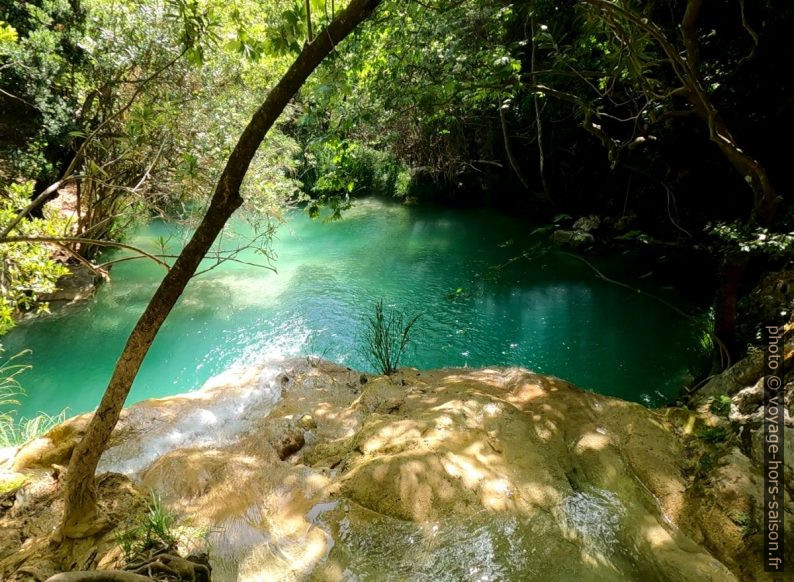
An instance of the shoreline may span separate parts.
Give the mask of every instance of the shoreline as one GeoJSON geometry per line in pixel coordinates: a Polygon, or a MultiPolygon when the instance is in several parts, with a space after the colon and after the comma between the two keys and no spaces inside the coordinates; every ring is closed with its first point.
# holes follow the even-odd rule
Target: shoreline
{"type": "MultiPolygon", "coordinates": [[[[383,552],[394,552],[404,541],[379,536],[381,521],[388,530],[403,522],[421,530],[436,523],[456,524],[452,530],[440,529],[436,559],[444,563],[446,552],[457,548],[453,529],[484,528],[496,544],[509,520],[556,516],[542,527],[545,552],[571,531],[587,553],[592,533],[578,515],[595,516],[616,540],[663,536],[671,546],[662,555],[656,550],[629,558],[602,546],[612,572],[642,571],[684,580],[728,580],[742,569],[754,547],[731,518],[753,490],[736,476],[750,471],[751,461],[730,443],[706,443],[697,432],[717,420],[704,412],[675,408],[655,409],[579,389],[562,380],[514,368],[418,370],[402,368],[394,377],[370,376],[324,361],[284,360],[281,366],[242,368],[215,377],[198,390],[179,395],[142,401],[126,408],[99,468],[123,473],[139,491],[154,491],[191,526],[212,532],[205,541],[214,551],[212,566],[220,581],[254,579],[258,576],[321,576],[337,580],[332,568],[364,572],[373,556],[349,554],[356,543],[337,528],[348,519],[383,552]],[[713,493],[698,486],[705,478],[729,505],[718,511],[706,501],[713,493]],[[697,465],[704,455],[718,455],[725,459],[705,476],[697,465]],[[251,522],[252,510],[268,520],[251,522]],[[657,525],[647,530],[648,518],[657,525]]],[[[48,476],[54,467],[63,467],[89,415],[73,418],[17,452],[14,469],[48,476]]],[[[566,564],[578,575],[601,575],[579,562],[566,564]]],[[[497,571],[510,563],[506,554],[491,565],[497,571]]],[[[524,533],[533,540],[542,530],[530,529],[524,533]]]]}

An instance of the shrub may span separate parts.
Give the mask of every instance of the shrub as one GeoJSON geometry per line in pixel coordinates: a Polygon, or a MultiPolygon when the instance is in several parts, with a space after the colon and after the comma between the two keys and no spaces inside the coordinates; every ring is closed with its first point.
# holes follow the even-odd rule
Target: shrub
{"type": "MultiPolygon", "coordinates": [[[[68,273],[68,269],[61,263],[53,259],[53,251],[48,245],[21,242],[0,245],[0,285],[2,289],[0,296],[0,334],[4,334],[14,326],[16,316],[29,310],[47,311],[47,305],[38,301],[39,296],[55,291],[58,279],[68,273]]],[[[7,227],[28,204],[33,196],[33,181],[22,184],[11,183],[0,191],[0,229],[7,227]]],[[[66,219],[53,213],[42,218],[34,218],[20,222],[13,234],[24,237],[47,237],[56,236],[65,230],[66,219]]]]}
{"type": "Polygon", "coordinates": [[[736,512],[731,516],[731,520],[740,528],[743,539],[757,533],[758,529],[757,526],[749,513],[743,512],[736,512]]]}
{"type": "Polygon", "coordinates": [[[702,477],[706,476],[714,467],[715,465],[713,457],[708,453],[704,453],[699,457],[697,467],[696,474],[702,477]]]}
{"type": "Polygon", "coordinates": [[[710,405],[710,411],[714,414],[721,416],[727,417],[730,412],[731,402],[731,398],[728,396],[723,394],[715,397],[712,401],[710,405]]]}
{"type": "Polygon", "coordinates": [[[372,195],[388,197],[404,198],[407,193],[410,178],[407,167],[389,153],[352,141],[331,138],[315,141],[307,147],[307,167],[302,176],[305,191],[313,197],[320,199],[342,196],[372,195]]]}
{"type": "Polygon", "coordinates": [[[725,441],[728,436],[728,430],[723,427],[707,427],[701,429],[697,432],[697,436],[706,442],[712,444],[725,441]]]}
{"type": "MultiPolygon", "coordinates": [[[[1,362],[0,363],[0,409],[19,404],[17,397],[23,392],[17,378],[22,373],[31,367],[27,364],[19,363],[18,360],[30,353],[28,349],[23,351],[1,362]]],[[[0,357],[5,351],[0,343],[0,357]]],[[[9,413],[5,412],[1,416],[5,416],[9,413]]]]}
{"type": "Polygon", "coordinates": [[[372,366],[382,374],[391,375],[396,371],[400,361],[413,337],[415,326],[421,314],[417,313],[409,316],[394,308],[385,311],[382,298],[375,303],[373,315],[367,318],[363,337],[363,349],[364,355],[372,366]]]}
{"type": "Polygon", "coordinates": [[[4,447],[19,446],[44,434],[57,425],[65,421],[66,417],[66,409],[55,415],[49,415],[45,413],[40,413],[30,418],[22,417],[16,418],[11,414],[6,414],[0,415],[0,446],[4,447]]]}

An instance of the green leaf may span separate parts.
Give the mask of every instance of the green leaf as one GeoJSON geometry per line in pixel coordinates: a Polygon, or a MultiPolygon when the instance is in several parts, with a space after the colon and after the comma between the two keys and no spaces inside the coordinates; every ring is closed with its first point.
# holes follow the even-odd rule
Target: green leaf
{"type": "Polygon", "coordinates": [[[16,29],[9,24],[8,24],[0,20],[0,50],[4,49],[3,45],[11,45],[16,44],[18,39],[18,35],[16,29]]]}

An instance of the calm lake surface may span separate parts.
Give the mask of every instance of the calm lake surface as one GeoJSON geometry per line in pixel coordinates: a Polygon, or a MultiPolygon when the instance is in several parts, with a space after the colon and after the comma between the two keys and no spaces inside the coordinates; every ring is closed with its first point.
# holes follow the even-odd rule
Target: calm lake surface
{"type": "MultiPolygon", "coordinates": [[[[675,397],[696,354],[696,334],[691,323],[651,298],[598,279],[586,265],[563,253],[530,249],[547,236],[531,235],[532,226],[497,212],[408,207],[373,199],[358,200],[341,221],[310,220],[304,212],[292,211],[272,242],[277,272],[230,261],[193,280],[162,329],[139,374],[128,402],[197,389],[210,377],[233,366],[312,353],[363,371],[372,369],[358,347],[364,320],[377,298],[408,312],[422,311],[414,348],[403,364],[421,368],[461,366],[517,365],[567,379],[586,389],[656,406],[675,397]]],[[[126,338],[163,275],[163,268],[143,259],[114,265],[111,282],[102,286],[94,299],[51,316],[24,322],[3,339],[7,356],[29,347],[32,369],[19,378],[28,393],[18,411],[23,414],[88,411],[97,405],[126,338]]],[[[158,253],[158,237],[169,238],[169,253],[177,250],[186,233],[177,225],[155,222],[139,230],[128,242],[158,253]]],[[[650,278],[640,283],[622,276],[620,264],[601,261],[596,264],[611,277],[653,289],[650,278]]],[[[240,220],[222,242],[227,249],[238,246],[251,229],[240,220]]],[[[246,250],[239,259],[263,264],[263,256],[246,250]]],[[[672,290],[653,292],[685,308],[672,290]]]]}

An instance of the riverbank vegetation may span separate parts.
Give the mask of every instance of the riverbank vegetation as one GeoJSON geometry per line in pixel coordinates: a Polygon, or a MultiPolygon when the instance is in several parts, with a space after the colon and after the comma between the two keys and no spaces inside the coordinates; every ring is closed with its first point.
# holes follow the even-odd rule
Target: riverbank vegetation
{"type": "MultiPolygon", "coordinates": [[[[736,327],[737,307],[763,273],[785,268],[791,255],[791,211],[781,195],[793,186],[782,150],[774,146],[790,131],[790,98],[781,74],[789,55],[784,23],[794,18],[787,6],[734,6],[718,11],[690,2],[637,5],[600,2],[441,2],[385,4],[379,16],[333,52],[288,107],[254,161],[243,187],[249,218],[265,223],[278,217],[285,204],[307,202],[310,213],[329,203],[338,217],[350,196],[376,194],[444,204],[487,204],[523,210],[529,219],[579,234],[567,240],[637,253],[642,261],[664,256],[660,271],[684,270],[697,298],[714,293],[714,334],[733,361],[757,338],[752,326],[736,327]],[[596,215],[597,222],[576,225],[576,218],[596,215]]],[[[4,268],[3,324],[7,329],[19,313],[40,307],[34,298],[45,294],[65,272],[41,244],[9,243],[20,238],[43,240],[66,260],[106,269],[98,255],[147,215],[195,221],[206,207],[208,194],[250,113],[307,39],[306,5],[302,2],[236,3],[233,10],[212,1],[122,2],[47,0],[4,9],[0,41],[3,121],[0,172],[4,179],[3,263],[25,265],[15,274],[4,268]],[[58,195],[60,212],[41,212],[43,204],[58,195]]],[[[341,7],[317,1],[309,5],[315,31],[325,25],[341,7]]]]}
{"type": "MultiPolygon", "coordinates": [[[[794,85],[788,70],[794,55],[787,35],[794,23],[794,7],[784,2],[619,1],[395,0],[235,0],[37,0],[0,7],[0,335],[29,313],[47,311],[47,298],[77,269],[88,270],[98,282],[112,276],[112,247],[133,253],[120,259],[154,261],[165,275],[121,354],[103,399],[70,460],[64,484],[64,518],[54,539],[65,546],[104,527],[93,476],[140,367],[159,330],[192,277],[253,247],[260,249],[264,267],[274,268],[269,240],[287,208],[300,206],[315,218],[327,207],[331,220],[343,218],[353,196],[390,196],[404,203],[507,208],[556,245],[581,255],[620,253],[631,258],[636,276],[653,274],[708,312],[701,343],[713,351],[712,365],[696,372],[692,388],[725,370],[760,343],[765,325],[783,325],[791,316],[794,289],[790,274],[794,257],[793,175],[786,144],[794,128],[794,85]],[[136,226],[155,218],[186,223],[193,232],[184,247],[163,240],[155,253],[127,241],[136,226]],[[235,212],[250,222],[253,234],[230,251],[216,242],[235,212]]],[[[380,302],[367,336],[368,350],[383,374],[393,374],[417,319],[385,315],[380,302]]],[[[632,283],[613,279],[582,259],[604,281],[632,287],[632,283]]],[[[725,431],[720,426],[700,436],[710,443],[725,431]]],[[[529,249],[516,249],[516,261],[532,255],[529,249]]]]}

